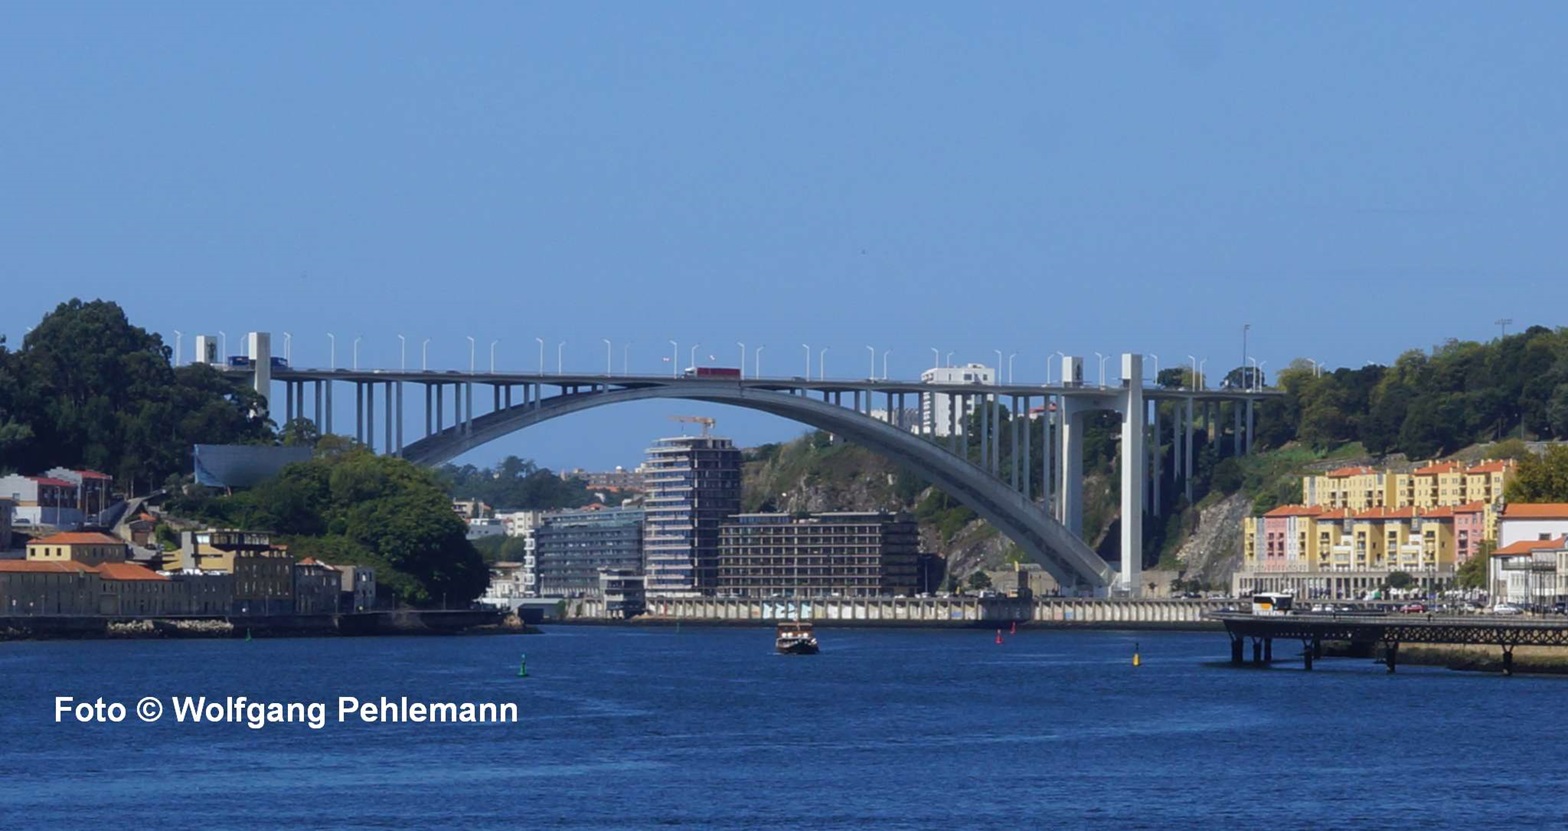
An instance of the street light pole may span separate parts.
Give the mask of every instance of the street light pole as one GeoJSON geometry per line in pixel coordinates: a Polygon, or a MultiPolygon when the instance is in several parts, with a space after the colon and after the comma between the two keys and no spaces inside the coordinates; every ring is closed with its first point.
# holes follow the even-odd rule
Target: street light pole
{"type": "Polygon", "coordinates": [[[1008,384],[1013,384],[1013,362],[1018,353],[1014,352],[1009,355],[1007,364],[1008,366],[1008,384]]]}
{"type": "Polygon", "coordinates": [[[1256,382],[1255,391],[1260,391],[1267,388],[1263,380],[1263,368],[1266,364],[1266,361],[1258,361],[1256,364],[1255,378],[1256,382]]]}
{"type": "Polygon", "coordinates": [[[744,377],[744,370],[746,354],[746,345],[742,342],[736,342],[740,350],[740,360],[739,367],[742,377],[744,377]]]}
{"type": "Polygon", "coordinates": [[[1248,365],[1247,343],[1247,339],[1250,328],[1250,323],[1248,323],[1243,325],[1243,356],[1242,367],[1244,368],[1248,365]]]}
{"type": "Polygon", "coordinates": [[[933,368],[941,368],[941,355],[940,350],[936,347],[931,347],[933,354],[933,368]]]}
{"type": "Polygon", "coordinates": [[[496,371],[496,347],[500,341],[497,338],[490,343],[490,373],[493,375],[496,371]]]}
{"type": "Polygon", "coordinates": [[[1195,390],[1200,389],[1199,382],[1199,363],[1195,356],[1189,354],[1188,356],[1192,367],[1192,374],[1189,380],[1189,388],[1195,390]]]}
{"type": "Polygon", "coordinates": [[[805,379],[810,381],[811,375],[810,365],[811,347],[807,344],[802,344],[805,354],[805,379]]]}
{"type": "Polygon", "coordinates": [[[676,340],[668,340],[672,347],[672,355],[671,359],[672,369],[672,377],[679,377],[678,344],[676,340]]]}
{"type": "Polygon", "coordinates": [[[877,353],[875,347],[868,345],[867,348],[870,354],[870,367],[868,379],[873,381],[876,380],[876,361],[877,353]]]}
{"type": "Polygon", "coordinates": [[[329,370],[335,370],[335,335],[329,332],[328,335],[330,343],[329,362],[329,370]]]}
{"type": "Polygon", "coordinates": [[[823,347],[819,352],[819,380],[825,380],[825,356],[831,347],[823,347]]]}
{"type": "Polygon", "coordinates": [[[476,370],[476,338],[473,336],[466,336],[470,343],[470,374],[474,374],[476,370]]]}
{"type": "Polygon", "coordinates": [[[946,354],[946,366],[950,368],[952,367],[952,357],[955,351],[948,351],[946,354]]]}
{"type": "Polygon", "coordinates": [[[1206,389],[1206,373],[1204,368],[1206,364],[1206,357],[1198,362],[1198,380],[1200,385],[1199,389],[1206,389]]]}
{"type": "Polygon", "coordinates": [[[889,379],[888,362],[889,357],[893,349],[888,349],[883,352],[882,359],[883,363],[882,380],[885,381],[889,379]]]}
{"type": "Polygon", "coordinates": [[[406,371],[406,337],[402,334],[397,335],[400,345],[400,371],[406,371]]]}
{"type": "Polygon", "coordinates": [[[606,347],[606,376],[613,374],[613,345],[611,339],[605,338],[602,340],[606,347]]]}
{"type": "Polygon", "coordinates": [[[564,346],[568,344],[565,340],[558,343],[557,356],[558,356],[557,369],[557,375],[563,374],[564,358],[564,346]]]}
{"type": "Polygon", "coordinates": [[[357,371],[358,367],[357,361],[358,347],[362,337],[360,336],[356,336],[353,341],[352,356],[352,366],[353,370],[357,371]]]}
{"type": "Polygon", "coordinates": [[[174,366],[176,367],[180,366],[182,347],[182,332],[179,330],[173,330],[176,337],[176,346],[174,354],[174,366]]]}
{"type": "Polygon", "coordinates": [[[286,363],[291,363],[291,334],[288,332],[284,332],[284,358],[286,363]]]}
{"type": "Polygon", "coordinates": [[[426,337],[423,341],[421,349],[421,371],[423,372],[428,371],[428,345],[431,339],[426,337]]]}
{"type": "Polygon", "coordinates": [[[762,353],[765,349],[765,345],[757,347],[754,351],[754,369],[753,378],[761,378],[760,361],[762,353]]]}
{"type": "Polygon", "coordinates": [[[996,382],[1000,384],[1003,360],[1003,350],[998,349],[994,350],[997,357],[995,372],[997,377],[996,382]]]}
{"type": "Polygon", "coordinates": [[[689,368],[695,370],[698,364],[697,365],[696,353],[701,345],[700,343],[696,344],[693,344],[690,350],[690,356],[691,358],[689,368]]]}
{"type": "Polygon", "coordinates": [[[544,365],[545,355],[545,349],[546,343],[544,338],[540,337],[535,337],[539,347],[538,354],[538,373],[540,376],[544,375],[545,369],[544,365]]]}
{"type": "Polygon", "coordinates": [[[1106,356],[1096,351],[1095,353],[1099,362],[1099,386],[1103,388],[1105,385],[1104,362],[1106,356]]]}
{"type": "Polygon", "coordinates": [[[219,330],[220,338],[220,350],[223,354],[220,356],[220,360],[226,365],[229,357],[226,345],[226,334],[223,330],[219,330]]]}

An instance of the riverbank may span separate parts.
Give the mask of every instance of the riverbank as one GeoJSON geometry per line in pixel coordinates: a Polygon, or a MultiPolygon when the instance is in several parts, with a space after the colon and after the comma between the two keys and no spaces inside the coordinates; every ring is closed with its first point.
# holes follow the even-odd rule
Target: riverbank
{"type": "MultiPolygon", "coordinates": [[[[1135,620],[947,620],[935,619],[815,619],[809,621],[818,629],[888,629],[1011,630],[1015,625],[1019,631],[1030,630],[1177,631],[1206,632],[1223,631],[1223,624],[1215,621],[1135,620]]],[[[589,618],[573,618],[551,621],[552,624],[579,626],[622,626],[732,628],[773,628],[778,621],[774,619],[681,618],[649,615],[642,615],[629,619],[589,618]]]]}
{"type": "Polygon", "coordinates": [[[392,611],[344,614],[212,617],[159,617],[137,618],[86,616],[24,616],[0,617],[0,640],[252,638],[488,634],[537,634],[540,630],[523,622],[516,616],[493,611],[457,610],[398,610],[392,611]]]}

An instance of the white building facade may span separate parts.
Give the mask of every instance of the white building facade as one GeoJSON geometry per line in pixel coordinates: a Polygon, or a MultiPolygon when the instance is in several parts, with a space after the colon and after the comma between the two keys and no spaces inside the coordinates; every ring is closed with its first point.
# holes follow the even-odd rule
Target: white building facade
{"type": "MultiPolygon", "coordinates": [[[[920,427],[923,435],[944,437],[952,435],[964,435],[968,419],[979,399],[971,396],[956,396],[945,393],[924,393],[921,397],[920,427]]],[[[960,366],[952,367],[937,367],[924,371],[921,377],[922,383],[941,385],[993,385],[996,381],[996,374],[993,368],[977,363],[971,363],[960,366]]]]}

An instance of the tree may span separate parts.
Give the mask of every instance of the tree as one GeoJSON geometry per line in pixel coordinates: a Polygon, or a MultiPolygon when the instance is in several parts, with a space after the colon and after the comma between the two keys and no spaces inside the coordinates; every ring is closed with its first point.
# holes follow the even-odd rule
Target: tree
{"type": "Polygon", "coordinates": [[[1483,589],[1487,587],[1489,576],[1488,569],[1492,553],[1495,549],[1495,543],[1490,540],[1483,540],[1476,553],[1458,567],[1455,578],[1457,585],[1463,589],[1483,589]]]}
{"type": "Polygon", "coordinates": [[[1556,502],[1568,502],[1568,445],[1550,445],[1543,455],[1527,457],[1519,461],[1515,477],[1509,482],[1505,496],[1509,502],[1537,503],[1556,502]]]}
{"type": "Polygon", "coordinates": [[[991,588],[992,582],[988,574],[983,571],[977,570],[969,575],[967,582],[968,587],[973,590],[978,591],[991,588]]]}
{"type": "Polygon", "coordinates": [[[1391,571],[1388,576],[1386,582],[1391,589],[1402,590],[1410,587],[1415,581],[1413,576],[1407,572],[1403,571],[1391,571]]]}

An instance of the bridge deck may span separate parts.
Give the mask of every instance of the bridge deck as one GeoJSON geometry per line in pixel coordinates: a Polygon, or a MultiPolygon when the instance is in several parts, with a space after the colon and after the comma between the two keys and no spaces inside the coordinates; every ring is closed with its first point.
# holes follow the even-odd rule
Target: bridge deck
{"type": "Polygon", "coordinates": [[[1504,674],[1513,674],[1513,650],[1519,646],[1568,647],[1568,620],[1556,620],[1478,615],[1446,616],[1415,614],[1319,614],[1255,615],[1245,612],[1214,612],[1205,617],[1223,623],[1231,640],[1231,661],[1237,664],[1243,663],[1243,642],[1252,640],[1254,664],[1272,662],[1272,642],[1276,639],[1299,640],[1310,646],[1301,653],[1307,670],[1312,669],[1312,659],[1323,656],[1323,641],[1342,641],[1358,644],[1382,644],[1388,672],[1395,672],[1400,644],[1483,645],[1501,647],[1504,674]]]}

